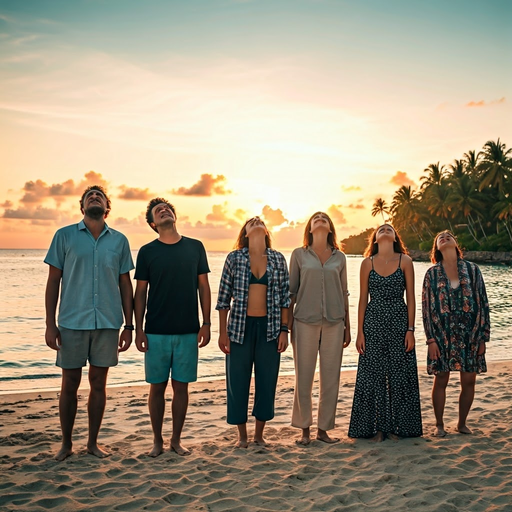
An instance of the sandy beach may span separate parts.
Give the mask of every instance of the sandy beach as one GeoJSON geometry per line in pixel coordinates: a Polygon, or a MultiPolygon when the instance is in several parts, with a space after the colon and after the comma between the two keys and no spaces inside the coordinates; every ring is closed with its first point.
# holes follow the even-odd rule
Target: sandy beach
{"type": "MultiPolygon", "coordinates": [[[[190,405],[183,441],[193,454],[183,458],[167,450],[170,431],[170,405],[164,431],[167,442],[166,452],[156,459],[146,456],[153,440],[147,408],[147,386],[109,388],[109,398],[99,442],[113,454],[110,458],[100,460],[85,452],[87,430],[86,391],[81,394],[75,432],[75,453],[63,462],[54,462],[53,457],[59,447],[58,392],[0,395],[0,511],[85,510],[105,511],[158,510],[248,511],[271,510],[316,511],[358,510],[393,511],[418,509],[424,511],[503,511],[512,509],[512,365],[511,361],[491,364],[488,374],[478,377],[476,398],[468,423],[475,435],[462,435],[455,432],[457,414],[458,374],[449,385],[445,419],[449,435],[444,438],[433,438],[434,420],[430,402],[431,378],[420,370],[424,437],[375,444],[367,440],[354,440],[347,437],[355,376],[355,372],[342,372],[336,429],[332,433],[342,441],[332,446],[316,440],[306,447],[295,445],[299,432],[289,425],[293,393],[293,376],[280,377],[275,418],[267,427],[266,436],[271,445],[265,448],[251,444],[248,449],[235,448],[235,429],[225,423],[225,394],[223,381],[201,382],[191,385],[190,405]]],[[[254,424],[252,418],[248,426],[252,432],[254,424]]]]}

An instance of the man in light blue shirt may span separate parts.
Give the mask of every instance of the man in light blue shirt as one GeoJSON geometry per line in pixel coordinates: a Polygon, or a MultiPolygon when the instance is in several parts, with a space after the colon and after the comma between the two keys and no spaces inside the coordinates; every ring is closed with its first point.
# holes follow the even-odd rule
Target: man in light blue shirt
{"type": "Polygon", "coordinates": [[[89,423],[88,452],[102,459],[110,454],[98,446],[97,439],[105,408],[107,375],[109,367],[117,365],[119,352],[127,350],[132,342],[133,324],[133,289],[129,273],[134,267],[127,238],[106,224],[105,219],[110,211],[110,200],[102,187],[94,185],[87,188],[81,198],[80,205],[84,218],[79,223],[62,228],[55,234],[44,262],[50,265],[45,297],[46,313],[46,344],[57,352],[57,366],[62,367],[62,386],[59,404],[59,410],[62,433],[62,446],[55,459],[62,460],[72,454],[72,434],[77,408],[77,395],[83,368],[89,360],[89,375],[90,391],[88,403],[89,423]],[[57,328],[56,315],[59,292],[61,292],[57,328]],[[126,324],[120,335],[119,330],[123,322],[123,313],[126,324]]]}

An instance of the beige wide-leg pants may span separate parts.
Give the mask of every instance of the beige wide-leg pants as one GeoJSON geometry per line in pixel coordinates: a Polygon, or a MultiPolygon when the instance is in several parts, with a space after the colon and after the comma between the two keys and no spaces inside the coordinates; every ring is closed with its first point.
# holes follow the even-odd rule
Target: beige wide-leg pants
{"type": "Polygon", "coordinates": [[[317,358],[320,354],[319,367],[320,386],[317,425],[319,429],[327,431],[334,428],[339,387],[344,335],[344,322],[334,323],[328,323],[324,320],[321,324],[308,324],[295,320],[293,326],[293,336],[292,343],[296,376],[293,409],[291,425],[298,428],[308,428],[313,424],[312,403],[312,390],[317,358]]]}

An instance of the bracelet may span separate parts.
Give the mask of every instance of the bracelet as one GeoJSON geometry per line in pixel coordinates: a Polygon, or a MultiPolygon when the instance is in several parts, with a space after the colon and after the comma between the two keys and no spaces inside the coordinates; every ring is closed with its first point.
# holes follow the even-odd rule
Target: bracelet
{"type": "Polygon", "coordinates": [[[203,322],[203,324],[201,325],[206,326],[211,326],[211,323],[209,322],[203,322]]]}
{"type": "Polygon", "coordinates": [[[413,326],[409,326],[411,327],[408,327],[407,331],[415,332],[415,327],[413,326]]]}
{"type": "Polygon", "coordinates": [[[431,339],[426,341],[426,345],[428,345],[432,344],[436,342],[435,339],[431,339]]]}
{"type": "Polygon", "coordinates": [[[283,324],[280,328],[280,332],[290,333],[288,332],[290,332],[288,326],[283,324]]]}
{"type": "Polygon", "coordinates": [[[124,329],[126,330],[133,331],[135,330],[134,325],[124,325],[124,329]]]}

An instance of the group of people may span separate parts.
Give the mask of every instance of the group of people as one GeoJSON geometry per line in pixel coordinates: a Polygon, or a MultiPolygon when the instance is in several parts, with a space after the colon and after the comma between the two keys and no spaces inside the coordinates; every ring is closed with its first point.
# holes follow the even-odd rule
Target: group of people
{"type": "MultiPolygon", "coordinates": [[[[146,381],[151,385],[148,403],[154,438],[149,455],[155,458],[165,450],[162,430],[165,411],[165,394],[170,377],[173,394],[170,449],[183,456],[191,452],[180,442],[188,405],[188,383],[197,380],[198,349],[208,344],[211,336],[209,266],[202,242],[179,234],[175,207],[159,196],[147,205],[146,220],[159,237],[141,248],[134,267],[126,237],[105,223],[112,204],[104,188],[95,185],[87,188],[79,201],[84,220],[56,231],[45,261],[50,267],[46,291],[46,344],[57,352],[57,364],[62,370],[62,390],[58,401],[63,443],[55,458],[61,461],[73,453],[72,435],[77,409],[77,395],[83,369],[89,361],[88,452],[100,458],[110,455],[97,442],[105,407],[108,368],[118,363],[118,353],[130,348],[135,330],[135,345],[144,355],[146,381]],[[135,268],[136,287],[134,294],[129,272],[135,268]]],[[[296,443],[309,445],[313,420],[312,391],[316,365],[319,358],[319,393],[316,439],[331,444],[340,440],[329,435],[335,423],[343,351],[351,342],[346,256],[340,249],[333,222],[324,212],[316,212],[306,224],[302,246],[292,252],[289,268],[283,255],[272,248],[270,233],[260,217],[252,217],[243,226],[223,268],[216,307],[219,313],[219,348],[226,355],[227,422],[238,427],[237,447],[246,448],[249,442],[247,427],[251,376],[254,368],[255,391],[252,414],[255,418],[254,443],[265,445],[265,423],[273,418],[280,359],[291,338],[295,368],[295,385],[291,424],[302,431],[296,443]]],[[[414,266],[396,229],[385,223],[373,232],[361,265],[356,347],[359,360],[348,436],[382,440],[423,435],[415,345],[415,319],[414,266]]],[[[446,230],[436,235],[430,256],[434,265],[426,272],[422,293],[423,319],[428,348],[427,371],[435,376],[432,395],[437,437],[446,435],[443,417],[450,371],[460,371],[461,389],[457,432],[470,434],[466,421],[474,397],[476,374],[486,371],[485,349],[490,333],[489,308],[482,275],[476,265],[465,260],[453,234],[446,230]]]]}

